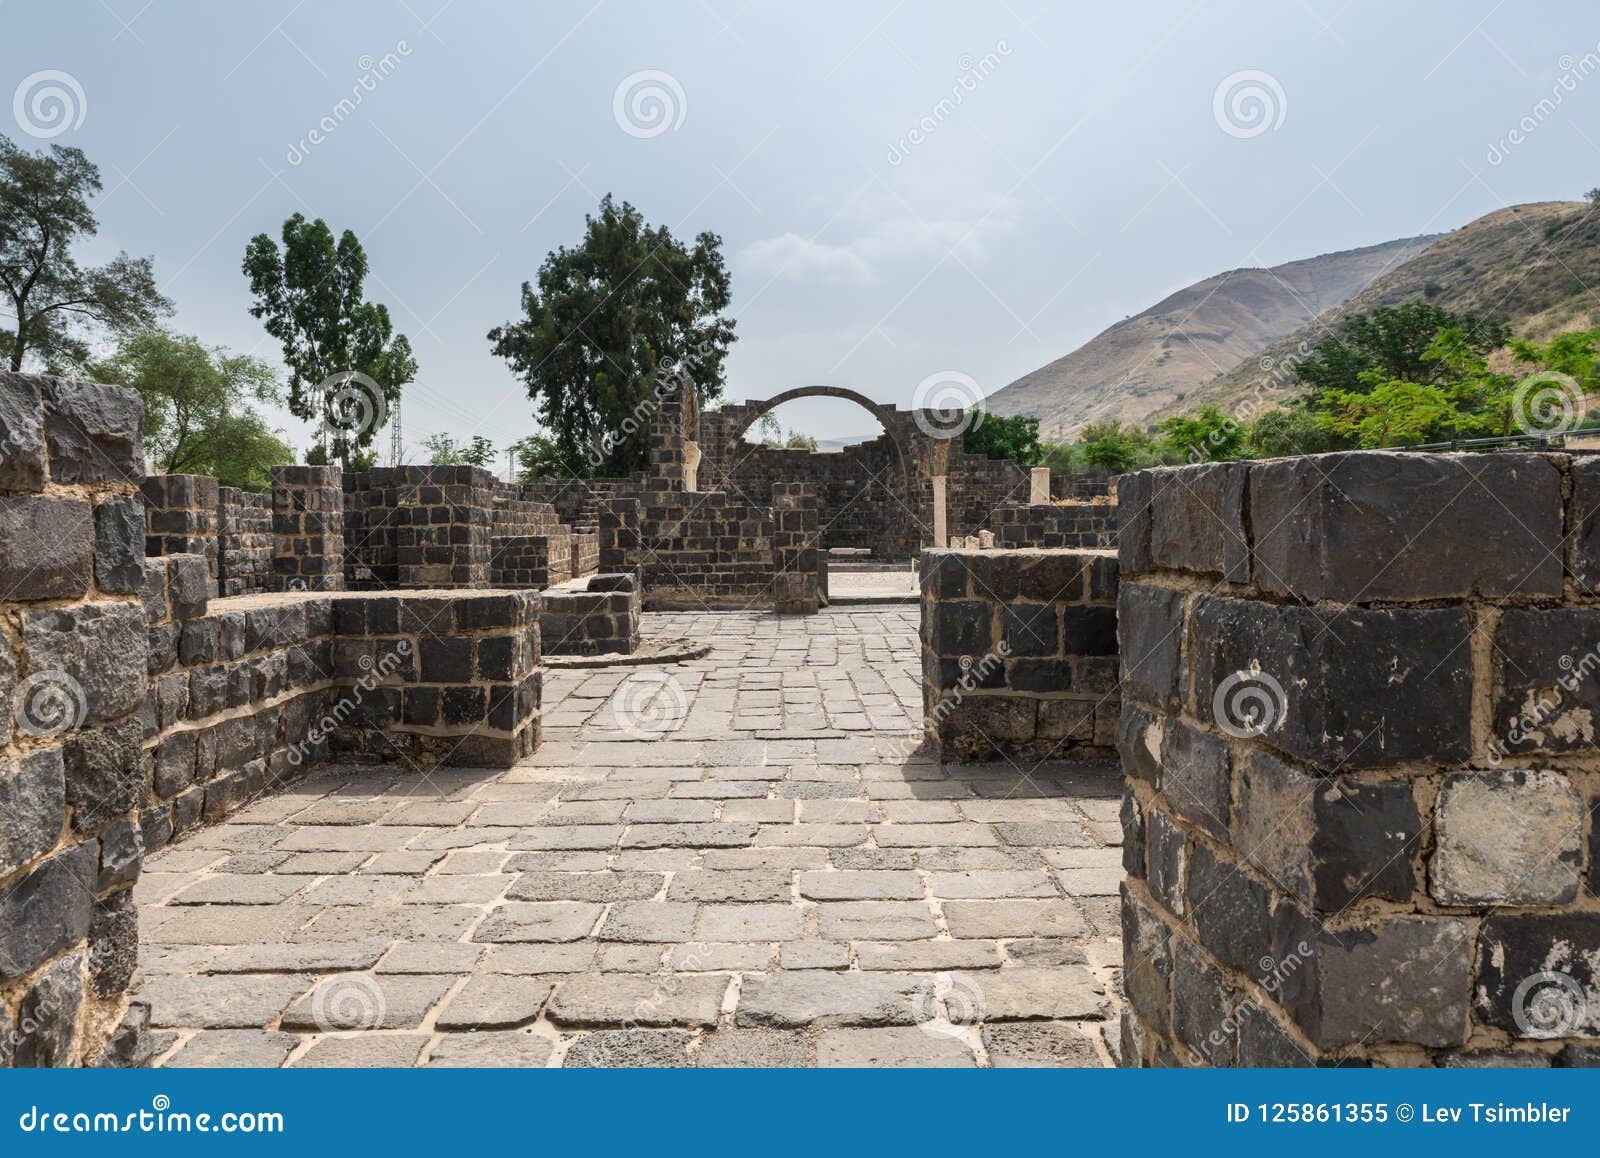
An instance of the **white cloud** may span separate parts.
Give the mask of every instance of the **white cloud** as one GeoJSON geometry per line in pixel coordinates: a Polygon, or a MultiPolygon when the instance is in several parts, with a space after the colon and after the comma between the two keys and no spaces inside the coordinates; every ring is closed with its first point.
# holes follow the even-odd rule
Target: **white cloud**
{"type": "Polygon", "coordinates": [[[910,260],[939,260],[949,254],[969,264],[986,260],[992,242],[1014,230],[1021,205],[1013,198],[996,198],[985,211],[966,217],[930,217],[913,212],[901,202],[880,203],[879,208],[895,210],[875,216],[854,239],[842,244],[804,237],[792,231],[749,243],[739,254],[739,261],[753,275],[799,281],[811,279],[863,283],[873,280],[886,266],[910,260]]]}

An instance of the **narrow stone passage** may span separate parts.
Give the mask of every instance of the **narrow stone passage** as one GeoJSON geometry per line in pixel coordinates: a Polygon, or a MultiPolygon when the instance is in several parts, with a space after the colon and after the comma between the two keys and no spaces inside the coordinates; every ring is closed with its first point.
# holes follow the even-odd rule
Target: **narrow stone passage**
{"type": "Polygon", "coordinates": [[[1068,764],[938,766],[921,747],[917,608],[897,604],[785,618],[763,613],[646,614],[644,634],[712,642],[707,658],[677,665],[550,670],[545,687],[545,741],[534,757],[505,772],[442,769],[425,776],[390,767],[326,768],[149,858],[138,886],[142,939],[138,995],[151,1002],[164,1065],[1109,1065],[1117,1039],[1111,996],[1121,958],[1116,895],[1121,876],[1118,769],[1068,764]]]}

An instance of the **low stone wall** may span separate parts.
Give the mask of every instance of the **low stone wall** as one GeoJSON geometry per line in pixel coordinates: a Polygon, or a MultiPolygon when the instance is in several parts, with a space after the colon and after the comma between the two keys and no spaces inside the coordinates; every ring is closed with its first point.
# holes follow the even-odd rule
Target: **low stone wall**
{"type": "Polygon", "coordinates": [[[920,562],[924,710],[929,733],[946,760],[1110,758],[1119,711],[1116,606],[1118,582],[1117,557],[1105,552],[1077,551],[936,549],[924,552],[920,562]]]}
{"type": "MultiPolygon", "coordinates": [[[[148,1009],[128,1006],[124,995],[137,958],[137,911],[130,888],[139,874],[140,718],[145,686],[145,622],[138,595],[144,571],[145,518],[138,485],[144,470],[139,397],[133,391],[0,371],[0,793],[0,1066],[128,1065],[145,1061],[148,1009]]],[[[205,563],[197,559],[203,596],[205,563]]]]}
{"type": "Polygon", "coordinates": [[[1116,491],[1116,476],[1109,473],[1093,472],[1075,472],[1066,474],[1052,473],[1049,486],[1051,500],[1059,501],[1082,501],[1114,495],[1116,491]]]}
{"type": "Polygon", "coordinates": [[[635,498],[613,498],[598,503],[595,510],[597,530],[597,568],[604,573],[637,572],[641,563],[641,550],[639,534],[641,503],[635,498]]]}
{"type": "Polygon", "coordinates": [[[334,470],[336,483],[349,498],[350,516],[340,521],[351,546],[349,564],[351,585],[371,589],[418,588],[481,588],[491,586],[491,541],[498,483],[490,472],[471,466],[378,467],[338,477],[337,468],[296,468],[334,470]]]}
{"type": "Polygon", "coordinates": [[[1032,547],[1050,549],[1117,549],[1117,509],[1114,503],[1065,502],[1044,504],[1010,504],[997,507],[990,519],[996,546],[1004,548],[1032,547]]]}
{"type": "Polygon", "coordinates": [[[1600,705],[1600,600],[1600,459],[1551,454],[1442,455],[1355,453],[1141,472],[1122,479],[1120,628],[1124,703],[1118,738],[1126,777],[1123,1059],[1127,1065],[1569,1065],[1599,1061],[1600,843],[1591,817],[1600,798],[1600,762],[1588,722],[1600,705]]]}
{"type": "Polygon", "coordinates": [[[647,609],[765,606],[771,602],[774,571],[772,545],[773,523],[771,508],[746,505],[723,493],[657,489],[643,495],[640,530],[644,604],[647,609]]]}
{"type": "Polygon", "coordinates": [[[272,540],[271,495],[229,487],[218,487],[218,566],[219,594],[225,596],[255,593],[266,590],[272,570],[272,540]]]}
{"type": "Polygon", "coordinates": [[[540,617],[540,636],[546,655],[632,654],[639,647],[641,603],[635,577],[631,573],[595,575],[591,578],[586,591],[564,590],[544,593],[540,617]]]}
{"type": "Polygon", "coordinates": [[[490,568],[491,585],[497,588],[527,588],[539,590],[568,581],[573,577],[573,537],[568,528],[557,526],[551,534],[506,536],[493,538],[490,568]]]}

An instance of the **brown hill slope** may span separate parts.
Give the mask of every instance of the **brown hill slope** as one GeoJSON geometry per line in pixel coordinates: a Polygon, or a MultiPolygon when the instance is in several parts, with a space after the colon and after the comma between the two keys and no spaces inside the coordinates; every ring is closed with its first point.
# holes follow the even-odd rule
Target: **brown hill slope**
{"type": "Polygon", "coordinates": [[[1041,434],[1051,440],[1069,437],[1086,423],[1114,418],[1138,425],[1273,341],[1309,323],[1425,249],[1435,239],[1423,236],[1305,259],[1268,269],[1252,268],[1229,271],[1182,289],[1140,314],[1113,325],[1076,350],[1016,380],[987,397],[987,408],[998,415],[1029,414],[1041,418],[1041,434]]]}
{"type": "Polygon", "coordinates": [[[1214,403],[1230,414],[1247,402],[1246,414],[1285,399],[1293,385],[1291,367],[1347,315],[1418,298],[1447,309],[1510,323],[1519,336],[1539,340],[1559,331],[1600,326],[1600,212],[1581,202],[1545,202],[1513,206],[1485,215],[1437,239],[1423,251],[1307,325],[1264,346],[1225,373],[1208,381],[1149,415],[1154,419],[1214,403]]]}

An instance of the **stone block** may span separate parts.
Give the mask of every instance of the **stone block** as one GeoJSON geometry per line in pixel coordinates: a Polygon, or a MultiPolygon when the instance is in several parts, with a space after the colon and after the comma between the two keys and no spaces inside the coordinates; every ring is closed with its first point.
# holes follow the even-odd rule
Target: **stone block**
{"type": "Polygon", "coordinates": [[[80,499],[38,495],[0,496],[0,587],[9,602],[81,597],[87,593],[94,570],[95,527],[90,504],[80,499]]]}
{"type": "Polygon", "coordinates": [[[1183,608],[1184,594],[1180,591],[1124,582],[1119,589],[1117,614],[1118,632],[1121,648],[1122,696],[1170,712],[1177,711],[1181,681],[1180,650],[1184,635],[1183,608]]]}
{"type": "Polygon", "coordinates": [[[1591,911],[1541,914],[1492,913],[1484,919],[1478,935],[1474,1005],[1479,1019],[1518,1038],[1531,1039],[1600,1037],[1600,936],[1600,915],[1591,911]]]}
{"type": "Polygon", "coordinates": [[[0,369],[0,490],[19,492],[37,492],[44,489],[47,473],[42,404],[37,377],[0,369]]]}
{"type": "Polygon", "coordinates": [[[117,497],[101,502],[94,507],[94,574],[96,583],[103,592],[123,594],[139,593],[143,584],[145,556],[145,514],[142,500],[136,497],[117,497]]]}
{"type": "Polygon", "coordinates": [[[141,726],[137,721],[119,725],[80,730],[69,736],[63,750],[67,799],[73,810],[73,828],[80,832],[93,832],[115,819],[136,809],[143,802],[144,784],[140,756],[141,726]]]}
{"type": "Polygon", "coordinates": [[[1259,749],[1251,752],[1240,771],[1234,846],[1243,851],[1250,864],[1309,906],[1320,911],[1340,910],[1366,896],[1409,903],[1415,888],[1413,860],[1420,843],[1420,820],[1409,780],[1367,782],[1348,776],[1325,778],[1300,771],[1270,753],[1259,749]]]}
{"type": "MultiPolygon", "coordinates": [[[[104,602],[57,609],[29,611],[23,614],[22,635],[32,673],[57,673],[71,678],[81,692],[84,715],[74,722],[101,722],[117,719],[137,709],[146,691],[146,629],[142,606],[133,602],[104,602]]],[[[78,698],[64,681],[72,700],[78,698]]]]}
{"type": "Polygon", "coordinates": [[[1565,775],[1549,771],[1462,772],[1445,778],[1434,809],[1435,850],[1430,863],[1430,893],[1443,904],[1552,905],[1569,903],[1577,897],[1586,809],[1565,775]]]}
{"type": "Polygon", "coordinates": [[[98,869],[97,841],[90,840],[57,853],[33,868],[0,895],[0,977],[9,978],[26,974],[58,952],[77,943],[86,937],[92,917],[98,869]]]}
{"type": "MultiPolygon", "coordinates": [[[[1191,613],[1193,705],[1200,719],[1238,736],[1255,737],[1325,769],[1375,767],[1419,759],[1448,763],[1464,760],[1470,751],[1471,679],[1471,615],[1463,608],[1322,610],[1203,595],[1197,597],[1191,613]],[[1359,649],[1360,663],[1351,663],[1352,649],[1359,649]]],[[[1132,630],[1125,612],[1121,626],[1125,644],[1132,630]]]]}
{"type": "Polygon", "coordinates": [[[1360,452],[1286,458],[1251,465],[1250,512],[1257,584],[1264,590],[1309,601],[1417,600],[1469,596],[1558,596],[1561,592],[1562,476],[1554,460],[1538,454],[1446,455],[1393,452],[1360,452]]]}
{"type": "Polygon", "coordinates": [[[49,748],[0,763],[0,877],[54,848],[61,833],[66,806],[62,757],[60,748],[49,748]]]}
{"type": "Polygon", "coordinates": [[[143,402],[136,390],[46,377],[38,378],[43,401],[51,480],[58,483],[139,482],[145,471],[142,437],[143,402]]]}

